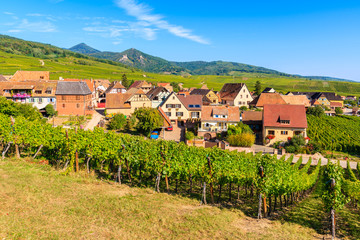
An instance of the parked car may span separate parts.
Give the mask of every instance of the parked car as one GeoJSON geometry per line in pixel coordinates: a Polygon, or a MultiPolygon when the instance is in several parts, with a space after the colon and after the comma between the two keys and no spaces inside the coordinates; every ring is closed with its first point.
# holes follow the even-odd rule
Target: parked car
{"type": "Polygon", "coordinates": [[[173,126],[169,126],[165,129],[168,131],[173,131],[173,126]]]}

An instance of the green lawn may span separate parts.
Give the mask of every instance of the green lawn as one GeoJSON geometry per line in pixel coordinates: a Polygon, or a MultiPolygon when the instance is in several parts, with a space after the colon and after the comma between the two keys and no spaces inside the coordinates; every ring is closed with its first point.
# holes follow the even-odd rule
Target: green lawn
{"type": "Polygon", "coordinates": [[[78,78],[83,79],[87,78],[102,79],[119,80],[124,73],[127,75],[128,79],[137,80],[144,80],[154,82],[183,82],[185,87],[200,87],[203,83],[207,84],[209,88],[213,88],[216,90],[220,90],[224,83],[231,82],[245,82],[252,91],[256,81],[261,81],[263,88],[268,87],[272,87],[279,91],[286,93],[288,91],[334,91],[341,95],[355,95],[360,96],[360,83],[324,81],[307,80],[303,78],[297,78],[281,77],[269,74],[247,73],[241,73],[236,76],[211,76],[207,75],[187,76],[168,75],[160,74],[148,73],[137,70],[104,63],[88,59],[79,59],[72,57],[48,59],[44,59],[45,65],[41,67],[40,59],[28,56],[18,55],[7,53],[0,51],[0,74],[13,74],[18,70],[42,70],[51,72],[51,79],[58,79],[59,77],[70,78],[78,78]]]}
{"type": "Polygon", "coordinates": [[[316,232],[316,227],[296,221],[270,220],[266,219],[258,220],[248,216],[236,208],[223,208],[199,205],[198,199],[194,199],[162,193],[154,193],[153,189],[130,187],[123,185],[119,186],[111,182],[97,180],[94,176],[89,176],[84,173],[65,176],[51,167],[18,160],[6,160],[0,162],[0,239],[155,239],[319,239],[323,236],[316,232]]]}

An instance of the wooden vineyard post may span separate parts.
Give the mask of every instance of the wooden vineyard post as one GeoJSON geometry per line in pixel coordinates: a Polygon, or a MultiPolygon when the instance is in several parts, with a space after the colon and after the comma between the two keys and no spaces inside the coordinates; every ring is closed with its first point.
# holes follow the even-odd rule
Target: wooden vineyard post
{"type": "MultiPolygon", "coordinates": [[[[336,239],[335,238],[335,229],[336,223],[335,214],[335,210],[333,206],[331,209],[331,228],[332,240],[336,239]]],[[[333,192],[335,190],[335,186],[336,184],[335,179],[331,178],[331,188],[333,192]]],[[[337,192],[334,192],[335,196],[334,200],[334,204],[335,206],[336,193],[337,192]]]]}
{"type": "Polygon", "coordinates": [[[121,185],[121,164],[119,164],[117,176],[119,184],[121,185]]]}
{"type": "MultiPolygon", "coordinates": [[[[267,211],[266,196],[264,195],[262,199],[262,195],[260,191],[259,196],[259,204],[258,215],[258,219],[261,219],[262,218],[261,209],[261,201],[263,201],[264,211],[264,215],[266,218],[267,211]]],[[[259,169],[259,174],[262,180],[264,177],[264,170],[262,166],[260,166],[259,169]]]]}
{"type": "MultiPolygon", "coordinates": [[[[214,204],[214,199],[213,184],[211,180],[210,185],[210,191],[212,204],[214,204]]],[[[209,174],[212,180],[212,168],[211,164],[210,157],[207,158],[208,160],[209,174]]]]}
{"type": "MultiPolygon", "coordinates": [[[[130,183],[132,183],[130,171],[127,158],[125,156],[125,163],[126,165],[128,178],[130,183]]],[[[125,152],[125,146],[126,145],[122,144],[123,149],[125,152]]]]}
{"type": "MultiPolygon", "coordinates": [[[[79,172],[79,164],[78,155],[78,151],[76,148],[75,156],[76,168],[76,172],[79,172]]],[[[75,127],[75,134],[77,134],[77,127],[75,127]]]]}
{"type": "Polygon", "coordinates": [[[159,187],[161,174],[159,172],[156,178],[155,189],[155,191],[159,193],[160,191],[159,187]]]}

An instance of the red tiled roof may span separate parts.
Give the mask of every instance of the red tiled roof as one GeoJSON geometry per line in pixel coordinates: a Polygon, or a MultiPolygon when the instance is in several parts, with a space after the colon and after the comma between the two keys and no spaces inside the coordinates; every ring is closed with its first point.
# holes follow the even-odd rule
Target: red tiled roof
{"type": "Polygon", "coordinates": [[[305,107],[304,105],[299,105],[279,104],[265,104],[263,114],[263,127],[285,127],[290,128],[288,127],[299,128],[307,128],[307,121],[305,107]],[[290,120],[289,124],[280,123],[280,119],[283,120],[290,120]]]}
{"type": "Polygon", "coordinates": [[[153,85],[150,83],[145,82],[147,81],[135,81],[129,88],[129,89],[134,88],[149,87],[150,87],[153,85]]]}
{"type": "Polygon", "coordinates": [[[252,101],[249,105],[251,106],[262,107],[266,104],[286,104],[285,100],[282,98],[280,94],[276,93],[262,93],[252,101]]]}
{"type": "Polygon", "coordinates": [[[219,93],[220,94],[220,98],[224,100],[234,100],[235,98],[243,87],[245,85],[246,87],[245,83],[225,83],[219,93]]]}
{"type": "Polygon", "coordinates": [[[201,120],[204,121],[208,121],[227,122],[239,122],[240,120],[240,114],[239,107],[231,106],[203,106],[201,112],[201,120]],[[225,118],[216,118],[212,117],[215,115],[226,115],[229,117],[225,118]]]}
{"type": "Polygon", "coordinates": [[[333,107],[342,107],[343,106],[341,102],[330,102],[330,106],[333,107]]]}

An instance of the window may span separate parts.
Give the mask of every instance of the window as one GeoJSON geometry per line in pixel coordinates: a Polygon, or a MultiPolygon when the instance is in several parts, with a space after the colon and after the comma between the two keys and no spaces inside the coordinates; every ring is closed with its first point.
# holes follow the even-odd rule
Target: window
{"type": "Polygon", "coordinates": [[[194,108],[194,105],[190,104],[189,107],[190,108],[194,108]]]}
{"type": "Polygon", "coordinates": [[[199,118],[200,114],[199,112],[191,112],[191,118],[199,118]]]}
{"type": "Polygon", "coordinates": [[[42,94],[42,91],[40,90],[35,90],[35,94],[42,94]]]}
{"type": "Polygon", "coordinates": [[[172,104],[166,104],[166,108],[173,108],[174,105],[172,104]]]}
{"type": "Polygon", "coordinates": [[[269,130],[268,133],[268,135],[275,135],[275,131],[273,130],[269,130]]]}
{"type": "Polygon", "coordinates": [[[65,104],[62,104],[62,107],[65,108],[65,104]]]}
{"type": "Polygon", "coordinates": [[[281,131],[281,135],[288,135],[288,131],[281,131]]]}
{"type": "Polygon", "coordinates": [[[143,95],[139,94],[139,98],[141,98],[141,96],[143,95]]]}
{"type": "Polygon", "coordinates": [[[46,90],[45,93],[47,94],[51,94],[51,90],[46,90]]]}
{"type": "Polygon", "coordinates": [[[242,95],[240,95],[240,98],[242,98],[242,95]]]}
{"type": "Polygon", "coordinates": [[[62,100],[66,100],[66,96],[62,96],[62,100]]]}
{"type": "Polygon", "coordinates": [[[246,98],[248,98],[248,95],[246,95],[246,98]]]}
{"type": "Polygon", "coordinates": [[[29,101],[29,102],[34,103],[35,101],[35,99],[34,98],[30,98],[29,101]]]}
{"type": "Polygon", "coordinates": [[[165,112],[165,114],[169,117],[171,117],[171,112],[165,112]]]}
{"type": "Polygon", "coordinates": [[[173,96],[173,100],[175,100],[175,96],[173,96]]]}
{"type": "Polygon", "coordinates": [[[195,105],[196,108],[200,108],[200,105],[196,104],[198,105],[195,105]]]}
{"type": "Polygon", "coordinates": [[[80,100],[80,96],[76,96],[76,100],[80,100]]]}
{"type": "Polygon", "coordinates": [[[10,90],[6,89],[5,88],[5,93],[10,93],[10,90]]]}
{"type": "Polygon", "coordinates": [[[241,105],[242,102],[238,102],[238,105],[241,105]]]}
{"type": "Polygon", "coordinates": [[[283,124],[290,124],[290,120],[280,120],[280,123],[283,124]]]}
{"type": "Polygon", "coordinates": [[[183,116],[183,112],[176,112],[176,116],[177,116],[180,117],[178,116],[182,117],[183,116]]]}
{"type": "Polygon", "coordinates": [[[78,102],[76,105],[77,108],[80,108],[80,104],[78,102]]]}
{"type": "Polygon", "coordinates": [[[41,99],[40,97],[38,102],[41,103],[42,103],[42,97],[41,99]]]}
{"type": "Polygon", "coordinates": [[[181,108],[181,104],[175,104],[175,108],[181,108]]]}
{"type": "Polygon", "coordinates": [[[44,78],[44,76],[39,76],[41,77],[39,78],[43,80],[44,78]]]}
{"type": "Polygon", "coordinates": [[[223,118],[227,118],[227,116],[225,115],[222,116],[223,118]]]}
{"type": "Polygon", "coordinates": [[[245,94],[245,89],[243,91],[245,94]]]}
{"type": "Polygon", "coordinates": [[[219,116],[218,115],[214,115],[214,118],[218,118],[219,116]]]}
{"type": "Polygon", "coordinates": [[[159,99],[158,95],[157,97],[156,95],[153,99],[154,101],[158,101],[159,99]]]}

